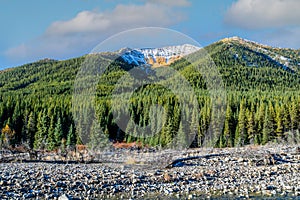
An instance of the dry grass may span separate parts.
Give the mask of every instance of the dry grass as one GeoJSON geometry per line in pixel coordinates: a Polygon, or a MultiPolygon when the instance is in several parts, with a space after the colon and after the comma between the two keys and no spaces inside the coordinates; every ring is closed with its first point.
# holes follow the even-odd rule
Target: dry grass
{"type": "Polygon", "coordinates": [[[135,159],[131,157],[128,157],[128,158],[125,163],[125,164],[132,165],[136,164],[137,163],[135,159]]]}

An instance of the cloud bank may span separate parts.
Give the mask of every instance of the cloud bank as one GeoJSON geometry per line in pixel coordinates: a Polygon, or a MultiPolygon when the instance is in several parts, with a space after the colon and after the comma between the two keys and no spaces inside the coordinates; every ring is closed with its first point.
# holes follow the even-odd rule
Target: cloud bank
{"type": "Polygon", "coordinates": [[[269,45],[277,47],[287,47],[292,48],[299,49],[300,45],[300,14],[299,10],[300,6],[300,0],[238,0],[232,4],[226,12],[224,18],[224,23],[230,27],[239,28],[249,32],[253,35],[253,40],[260,41],[269,45]]]}
{"type": "Polygon", "coordinates": [[[146,0],[147,2],[152,3],[163,4],[169,6],[180,6],[178,7],[186,6],[190,6],[190,2],[187,0],[146,0]]]}
{"type": "Polygon", "coordinates": [[[78,54],[86,53],[93,47],[106,38],[116,33],[132,28],[151,26],[155,26],[166,27],[180,22],[185,19],[185,15],[177,10],[172,8],[179,6],[185,6],[189,5],[187,0],[172,1],[164,0],[149,0],[142,5],[117,5],[113,10],[100,12],[95,10],[92,11],[88,10],[81,11],[74,18],[64,21],[57,21],[52,23],[45,31],[43,35],[28,42],[7,50],[4,55],[13,60],[34,59],[34,60],[46,57],[52,57],[60,59],[66,57],[78,54]]]}
{"type": "Polygon", "coordinates": [[[226,13],[225,18],[225,23],[236,27],[248,29],[274,28],[279,28],[285,26],[300,26],[300,14],[299,10],[300,6],[300,0],[238,0],[237,2],[233,3],[226,13]]]}

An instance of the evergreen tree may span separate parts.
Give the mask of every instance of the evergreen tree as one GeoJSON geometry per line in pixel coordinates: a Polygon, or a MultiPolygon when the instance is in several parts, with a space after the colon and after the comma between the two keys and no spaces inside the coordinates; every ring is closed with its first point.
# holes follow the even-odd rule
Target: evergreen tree
{"type": "Polygon", "coordinates": [[[255,134],[254,143],[257,144],[261,144],[262,140],[263,130],[265,115],[265,106],[263,101],[262,101],[256,106],[259,107],[258,112],[256,114],[256,118],[255,116],[256,122],[256,131],[257,133],[255,134]]]}
{"type": "Polygon", "coordinates": [[[180,149],[184,149],[189,147],[189,142],[187,137],[188,131],[184,125],[183,126],[182,121],[180,121],[179,127],[176,139],[176,147],[180,149]]]}
{"type": "Polygon", "coordinates": [[[229,104],[227,104],[226,111],[226,113],[224,125],[224,129],[223,133],[225,140],[226,145],[225,146],[233,147],[234,145],[234,138],[232,132],[232,121],[233,115],[232,117],[232,112],[231,108],[229,104]]]}
{"type": "Polygon", "coordinates": [[[44,149],[45,147],[46,140],[48,132],[48,127],[49,123],[48,118],[45,112],[45,109],[44,111],[40,111],[37,120],[37,131],[35,135],[34,144],[34,149],[44,149]]]}
{"type": "Polygon", "coordinates": [[[249,143],[253,144],[254,143],[256,142],[254,140],[255,136],[255,129],[254,125],[255,127],[254,120],[254,108],[255,107],[251,106],[251,110],[246,109],[247,125],[247,134],[249,138],[249,143]]]}
{"type": "Polygon", "coordinates": [[[245,144],[247,142],[247,138],[246,125],[246,117],[245,113],[246,111],[245,104],[245,100],[242,100],[240,103],[238,119],[238,135],[236,135],[235,142],[236,140],[236,145],[240,146],[245,144]]]}
{"type": "Polygon", "coordinates": [[[34,138],[34,136],[36,132],[36,119],[34,113],[35,112],[30,112],[28,119],[28,120],[26,128],[26,135],[27,141],[29,145],[30,148],[33,148],[34,138]]]}
{"type": "Polygon", "coordinates": [[[107,136],[102,130],[100,124],[97,119],[94,119],[92,125],[91,129],[91,133],[90,140],[88,144],[89,148],[93,150],[94,151],[98,151],[102,150],[107,147],[108,147],[109,143],[108,137],[107,136]]]}
{"type": "Polygon", "coordinates": [[[61,122],[61,118],[59,117],[58,116],[57,123],[56,121],[54,132],[55,146],[58,147],[61,145],[61,142],[63,138],[63,131],[61,122]]]}
{"type": "Polygon", "coordinates": [[[298,121],[298,112],[297,105],[294,99],[293,99],[290,105],[290,110],[289,108],[290,115],[290,119],[291,117],[290,122],[291,122],[290,125],[292,130],[296,130],[298,121]]]}
{"type": "Polygon", "coordinates": [[[265,116],[263,124],[262,139],[262,143],[263,145],[267,143],[268,143],[270,136],[271,136],[273,127],[272,126],[271,116],[268,108],[267,110],[266,108],[265,112],[265,116]]]}
{"type": "Polygon", "coordinates": [[[191,142],[192,138],[195,138],[195,140],[192,144],[192,146],[200,146],[202,140],[202,136],[199,132],[199,111],[197,98],[190,98],[193,100],[192,105],[192,111],[190,125],[190,129],[189,133],[187,130],[186,140],[191,142]]]}
{"type": "Polygon", "coordinates": [[[276,125],[275,120],[276,116],[273,105],[271,101],[269,101],[268,108],[270,125],[270,131],[269,140],[273,140],[272,141],[276,138],[275,129],[276,125]]]}
{"type": "Polygon", "coordinates": [[[72,147],[76,145],[76,136],[73,126],[73,124],[71,124],[69,128],[69,131],[68,132],[66,145],[69,147],[72,147]]]}
{"type": "Polygon", "coordinates": [[[276,136],[279,140],[280,139],[283,137],[283,111],[281,107],[280,107],[278,102],[277,101],[275,105],[276,117],[275,119],[276,123],[276,136]]]}
{"type": "Polygon", "coordinates": [[[12,127],[14,128],[15,134],[14,139],[15,140],[11,141],[11,145],[13,145],[13,147],[16,143],[20,143],[22,139],[22,137],[21,132],[22,134],[23,121],[22,119],[23,117],[21,113],[21,109],[19,101],[16,102],[18,103],[16,103],[12,117],[12,127]]]}
{"type": "Polygon", "coordinates": [[[55,130],[54,126],[55,128],[55,123],[54,116],[52,116],[50,120],[50,126],[48,130],[48,133],[46,141],[47,146],[46,144],[48,150],[54,150],[57,146],[55,135],[54,136],[55,131],[54,128],[55,130]]]}

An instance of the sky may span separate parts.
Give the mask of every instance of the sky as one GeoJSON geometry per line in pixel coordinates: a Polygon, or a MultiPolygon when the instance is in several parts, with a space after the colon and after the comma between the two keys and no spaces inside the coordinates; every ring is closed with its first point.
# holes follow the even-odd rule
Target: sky
{"type": "Polygon", "coordinates": [[[300,4],[300,0],[42,0],[28,0],[24,1],[16,0],[0,0],[0,69],[16,66],[46,58],[62,60],[80,56],[89,53],[97,45],[108,38],[120,32],[135,28],[148,27],[159,27],[171,29],[182,33],[192,38],[202,46],[206,46],[223,38],[237,36],[275,47],[282,47],[300,49],[300,43],[300,4]]]}

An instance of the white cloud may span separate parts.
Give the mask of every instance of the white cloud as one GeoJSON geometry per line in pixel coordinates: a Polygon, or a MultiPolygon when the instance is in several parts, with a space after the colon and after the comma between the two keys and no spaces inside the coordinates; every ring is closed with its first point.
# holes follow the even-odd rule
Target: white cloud
{"type": "Polygon", "coordinates": [[[177,6],[181,7],[190,6],[191,3],[187,0],[147,0],[147,2],[153,3],[162,4],[170,6],[177,6]]]}
{"type": "Polygon", "coordinates": [[[46,32],[46,35],[62,35],[75,33],[84,32],[88,32],[99,31],[103,30],[109,26],[110,22],[104,14],[91,11],[83,11],[79,13],[78,12],[77,16],[70,20],[66,21],[59,21],[52,23],[46,32]]]}
{"type": "Polygon", "coordinates": [[[70,20],[66,21],[59,21],[55,22],[47,29],[46,34],[55,35],[73,34],[82,33],[86,33],[108,31],[114,31],[122,29],[128,27],[151,26],[164,26],[169,25],[181,19],[181,15],[172,14],[172,12],[168,7],[160,6],[153,4],[148,3],[142,6],[134,5],[120,5],[116,6],[114,10],[105,12],[89,11],[83,11],[77,14],[77,16],[70,20]]]}
{"type": "Polygon", "coordinates": [[[285,26],[300,26],[300,14],[299,10],[300,6],[300,0],[239,0],[232,4],[225,15],[225,23],[234,26],[242,28],[250,29],[271,28],[279,28],[285,26]]]}
{"type": "MultiPolygon", "coordinates": [[[[53,22],[47,29],[44,34],[34,40],[7,50],[5,54],[11,59],[18,60],[27,59],[37,59],[47,57],[61,58],[85,53],[100,42],[111,35],[127,29],[148,26],[158,26],[165,27],[179,22],[184,19],[184,15],[180,12],[173,9],[165,5],[160,5],[152,3],[146,3],[143,5],[117,5],[113,10],[101,12],[97,11],[83,11],[79,13],[73,18],[69,20],[53,22]]],[[[183,4],[186,0],[180,0],[183,4]]]]}

